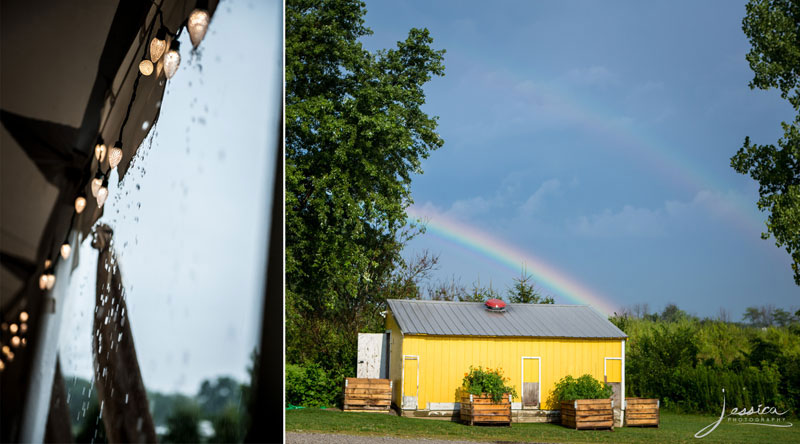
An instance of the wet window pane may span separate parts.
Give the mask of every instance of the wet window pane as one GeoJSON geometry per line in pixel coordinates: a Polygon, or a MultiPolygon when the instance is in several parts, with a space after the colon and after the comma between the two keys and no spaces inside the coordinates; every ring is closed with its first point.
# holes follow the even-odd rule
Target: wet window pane
{"type": "MultiPolygon", "coordinates": [[[[191,440],[192,426],[201,439],[240,439],[252,358],[259,340],[268,229],[282,93],[282,3],[228,0],[219,4],[201,46],[194,53],[186,31],[180,36],[182,61],[176,75],[168,82],[157,122],[130,122],[151,129],[122,181],[113,170],[101,223],[113,228],[114,263],[121,277],[124,306],[117,300],[109,301],[110,310],[97,315],[96,298],[98,251],[87,238],[76,250],[79,266],[73,271],[64,300],[57,301],[57,310],[63,310],[59,351],[74,435],[78,441],[103,441],[101,412],[108,407],[96,396],[97,378],[108,378],[111,370],[98,364],[98,355],[117,352],[125,339],[123,325],[129,325],[158,440],[191,440]],[[95,321],[119,323],[115,336],[99,344],[95,321]]],[[[132,393],[113,393],[116,402],[129,403],[132,393]]]]}

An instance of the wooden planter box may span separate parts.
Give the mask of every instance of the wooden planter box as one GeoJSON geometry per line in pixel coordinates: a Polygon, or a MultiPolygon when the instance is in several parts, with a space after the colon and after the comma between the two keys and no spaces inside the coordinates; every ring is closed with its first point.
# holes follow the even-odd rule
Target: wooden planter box
{"type": "Polygon", "coordinates": [[[577,429],[613,429],[614,416],[613,415],[613,401],[610,399],[582,399],[571,401],[561,401],[561,424],[567,427],[577,429]]]}
{"type": "Polygon", "coordinates": [[[388,413],[390,410],[392,394],[392,381],[388,379],[346,378],[344,392],[344,411],[369,412],[384,412],[388,413]]]}
{"type": "Polygon", "coordinates": [[[511,395],[505,394],[500,402],[496,403],[488,396],[477,396],[469,394],[462,394],[460,405],[460,417],[461,421],[473,425],[477,423],[496,424],[504,424],[511,425],[511,395]]]}
{"type": "Polygon", "coordinates": [[[658,427],[660,422],[660,402],[658,399],[636,398],[626,398],[625,422],[625,426],[643,426],[658,427]]]}

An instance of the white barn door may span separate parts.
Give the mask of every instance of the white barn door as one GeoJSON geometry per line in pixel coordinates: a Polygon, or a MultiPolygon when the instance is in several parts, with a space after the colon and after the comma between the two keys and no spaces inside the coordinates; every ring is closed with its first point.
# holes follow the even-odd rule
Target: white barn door
{"type": "Polygon", "coordinates": [[[365,333],[359,333],[358,337],[357,378],[388,378],[389,348],[389,335],[384,333],[369,334],[365,333]]]}

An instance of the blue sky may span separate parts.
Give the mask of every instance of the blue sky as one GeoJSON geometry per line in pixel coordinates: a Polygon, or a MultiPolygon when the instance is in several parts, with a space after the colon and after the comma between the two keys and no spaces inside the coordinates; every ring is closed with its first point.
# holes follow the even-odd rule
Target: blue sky
{"type": "MultiPolygon", "coordinates": [[[[641,3],[637,2],[548,2],[519,1],[483,2],[405,0],[389,2],[367,1],[366,23],[375,33],[363,41],[368,49],[392,47],[414,26],[430,29],[436,49],[445,49],[446,75],[427,84],[426,112],[440,117],[439,131],[446,144],[423,162],[424,174],[414,178],[412,190],[417,212],[461,222],[536,256],[618,307],[645,302],[655,311],[672,302],[699,316],[716,316],[722,306],[738,320],[746,307],[763,304],[799,309],[800,288],[793,284],[788,253],[759,238],[767,216],[756,209],[757,183],[731,170],[729,160],[747,136],[760,143],[773,143],[781,135],[779,122],[792,119],[791,107],[772,91],[749,90],[752,73],[744,57],[750,46],[741,29],[745,2],[726,1],[641,3]]],[[[478,281],[504,292],[521,272],[430,232],[412,241],[405,250],[409,257],[425,249],[439,255],[440,265],[433,280],[455,278],[466,286],[478,281]]],[[[576,303],[568,294],[545,288],[560,303],[576,303]]]]}

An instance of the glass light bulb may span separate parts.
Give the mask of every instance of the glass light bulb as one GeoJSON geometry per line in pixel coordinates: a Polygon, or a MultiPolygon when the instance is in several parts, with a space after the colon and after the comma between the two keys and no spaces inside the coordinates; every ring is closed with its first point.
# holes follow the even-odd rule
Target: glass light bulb
{"type": "Polygon", "coordinates": [[[47,282],[46,286],[47,290],[52,290],[52,289],[54,286],[56,278],[54,274],[48,274],[47,277],[47,282]]]}
{"type": "Polygon", "coordinates": [[[47,269],[52,265],[52,261],[50,259],[46,259],[44,263],[44,268],[47,269]]]}
{"type": "Polygon", "coordinates": [[[164,53],[167,47],[166,41],[155,37],[151,40],[149,50],[150,48],[150,60],[155,63],[159,60],[164,53]]]}
{"type": "Polygon", "coordinates": [[[202,9],[193,10],[188,19],[187,27],[189,31],[191,43],[195,48],[200,44],[206,33],[210,19],[210,17],[207,11],[202,9]]]}
{"type": "Polygon", "coordinates": [[[164,64],[164,68],[165,74],[168,79],[172,78],[177,71],[180,63],[180,55],[178,51],[172,48],[165,56],[164,64]]]}
{"type": "Polygon", "coordinates": [[[106,145],[101,143],[98,143],[95,147],[95,156],[98,161],[98,162],[102,162],[105,158],[106,153],[107,149],[106,145]]]}
{"type": "Polygon", "coordinates": [[[71,251],[71,247],[68,242],[67,244],[66,242],[61,246],[60,251],[62,258],[66,260],[70,255],[71,251]]]}
{"type": "Polygon", "coordinates": [[[140,62],[139,67],[140,72],[145,76],[148,76],[152,74],[154,70],[154,66],[152,62],[150,60],[146,59],[140,62]]]}
{"type": "Polygon", "coordinates": [[[6,353],[8,361],[10,362],[13,361],[14,357],[15,356],[13,352],[9,351],[10,352],[6,353]]]}
{"type": "Polygon", "coordinates": [[[25,337],[23,337],[21,341],[22,343],[23,348],[25,345],[26,347],[27,342],[25,337]]]}
{"type": "Polygon", "coordinates": [[[46,274],[42,274],[40,277],[39,282],[39,286],[40,290],[46,290],[47,286],[47,276],[46,274]]]}
{"type": "Polygon", "coordinates": [[[24,311],[20,313],[19,318],[21,322],[25,322],[28,320],[29,316],[27,312],[24,311]]]}
{"type": "Polygon", "coordinates": [[[10,352],[10,347],[6,345],[5,344],[2,348],[2,353],[8,355],[11,351],[10,352]]]}
{"type": "Polygon", "coordinates": [[[5,369],[5,365],[3,361],[1,359],[0,362],[0,371],[3,371],[5,369]]]}
{"type": "Polygon", "coordinates": [[[91,184],[91,189],[93,197],[97,197],[97,193],[100,188],[102,185],[103,180],[100,178],[93,178],[91,184]]]}
{"type": "Polygon", "coordinates": [[[18,325],[15,323],[10,325],[10,329],[9,330],[12,335],[17,333],[18,329],[18,325]]]}
{"type": "Polygon", "coordinates": [[[103,186],[102,186],[98,189],[96,197],[98,206],[98,208],[102,208],[108,196],[109,192],[107,188],[103,186]]]}
{"type": "Polygon", "coordinates": [[[26,333],[27,331],[27,323],[23,323],[25,322],[21,323],[19,327],[19,331],[22,333],[26,333]]]}
{"type": "Polygon", "coordinates": [[[13,336],[11,340],[11,345],[14,347],[19,347],[20,343],[20,338],[17,336],[13,336]]]}
{"type": "Polygon", "coordinates": [[[123,156],[123,151],[119,145],[115,145],[110,151],[108,157],[109,165],[112,169],[117,167],[121,161],[123,156]]]}
{"type": "Polygon", "coordinates": [[[82,213],[85,208],[87,203],[85,198],[81,196],[80,196],[76,198],[75,203],[75,209],[77,214],[78,214],[82,213]]]}

